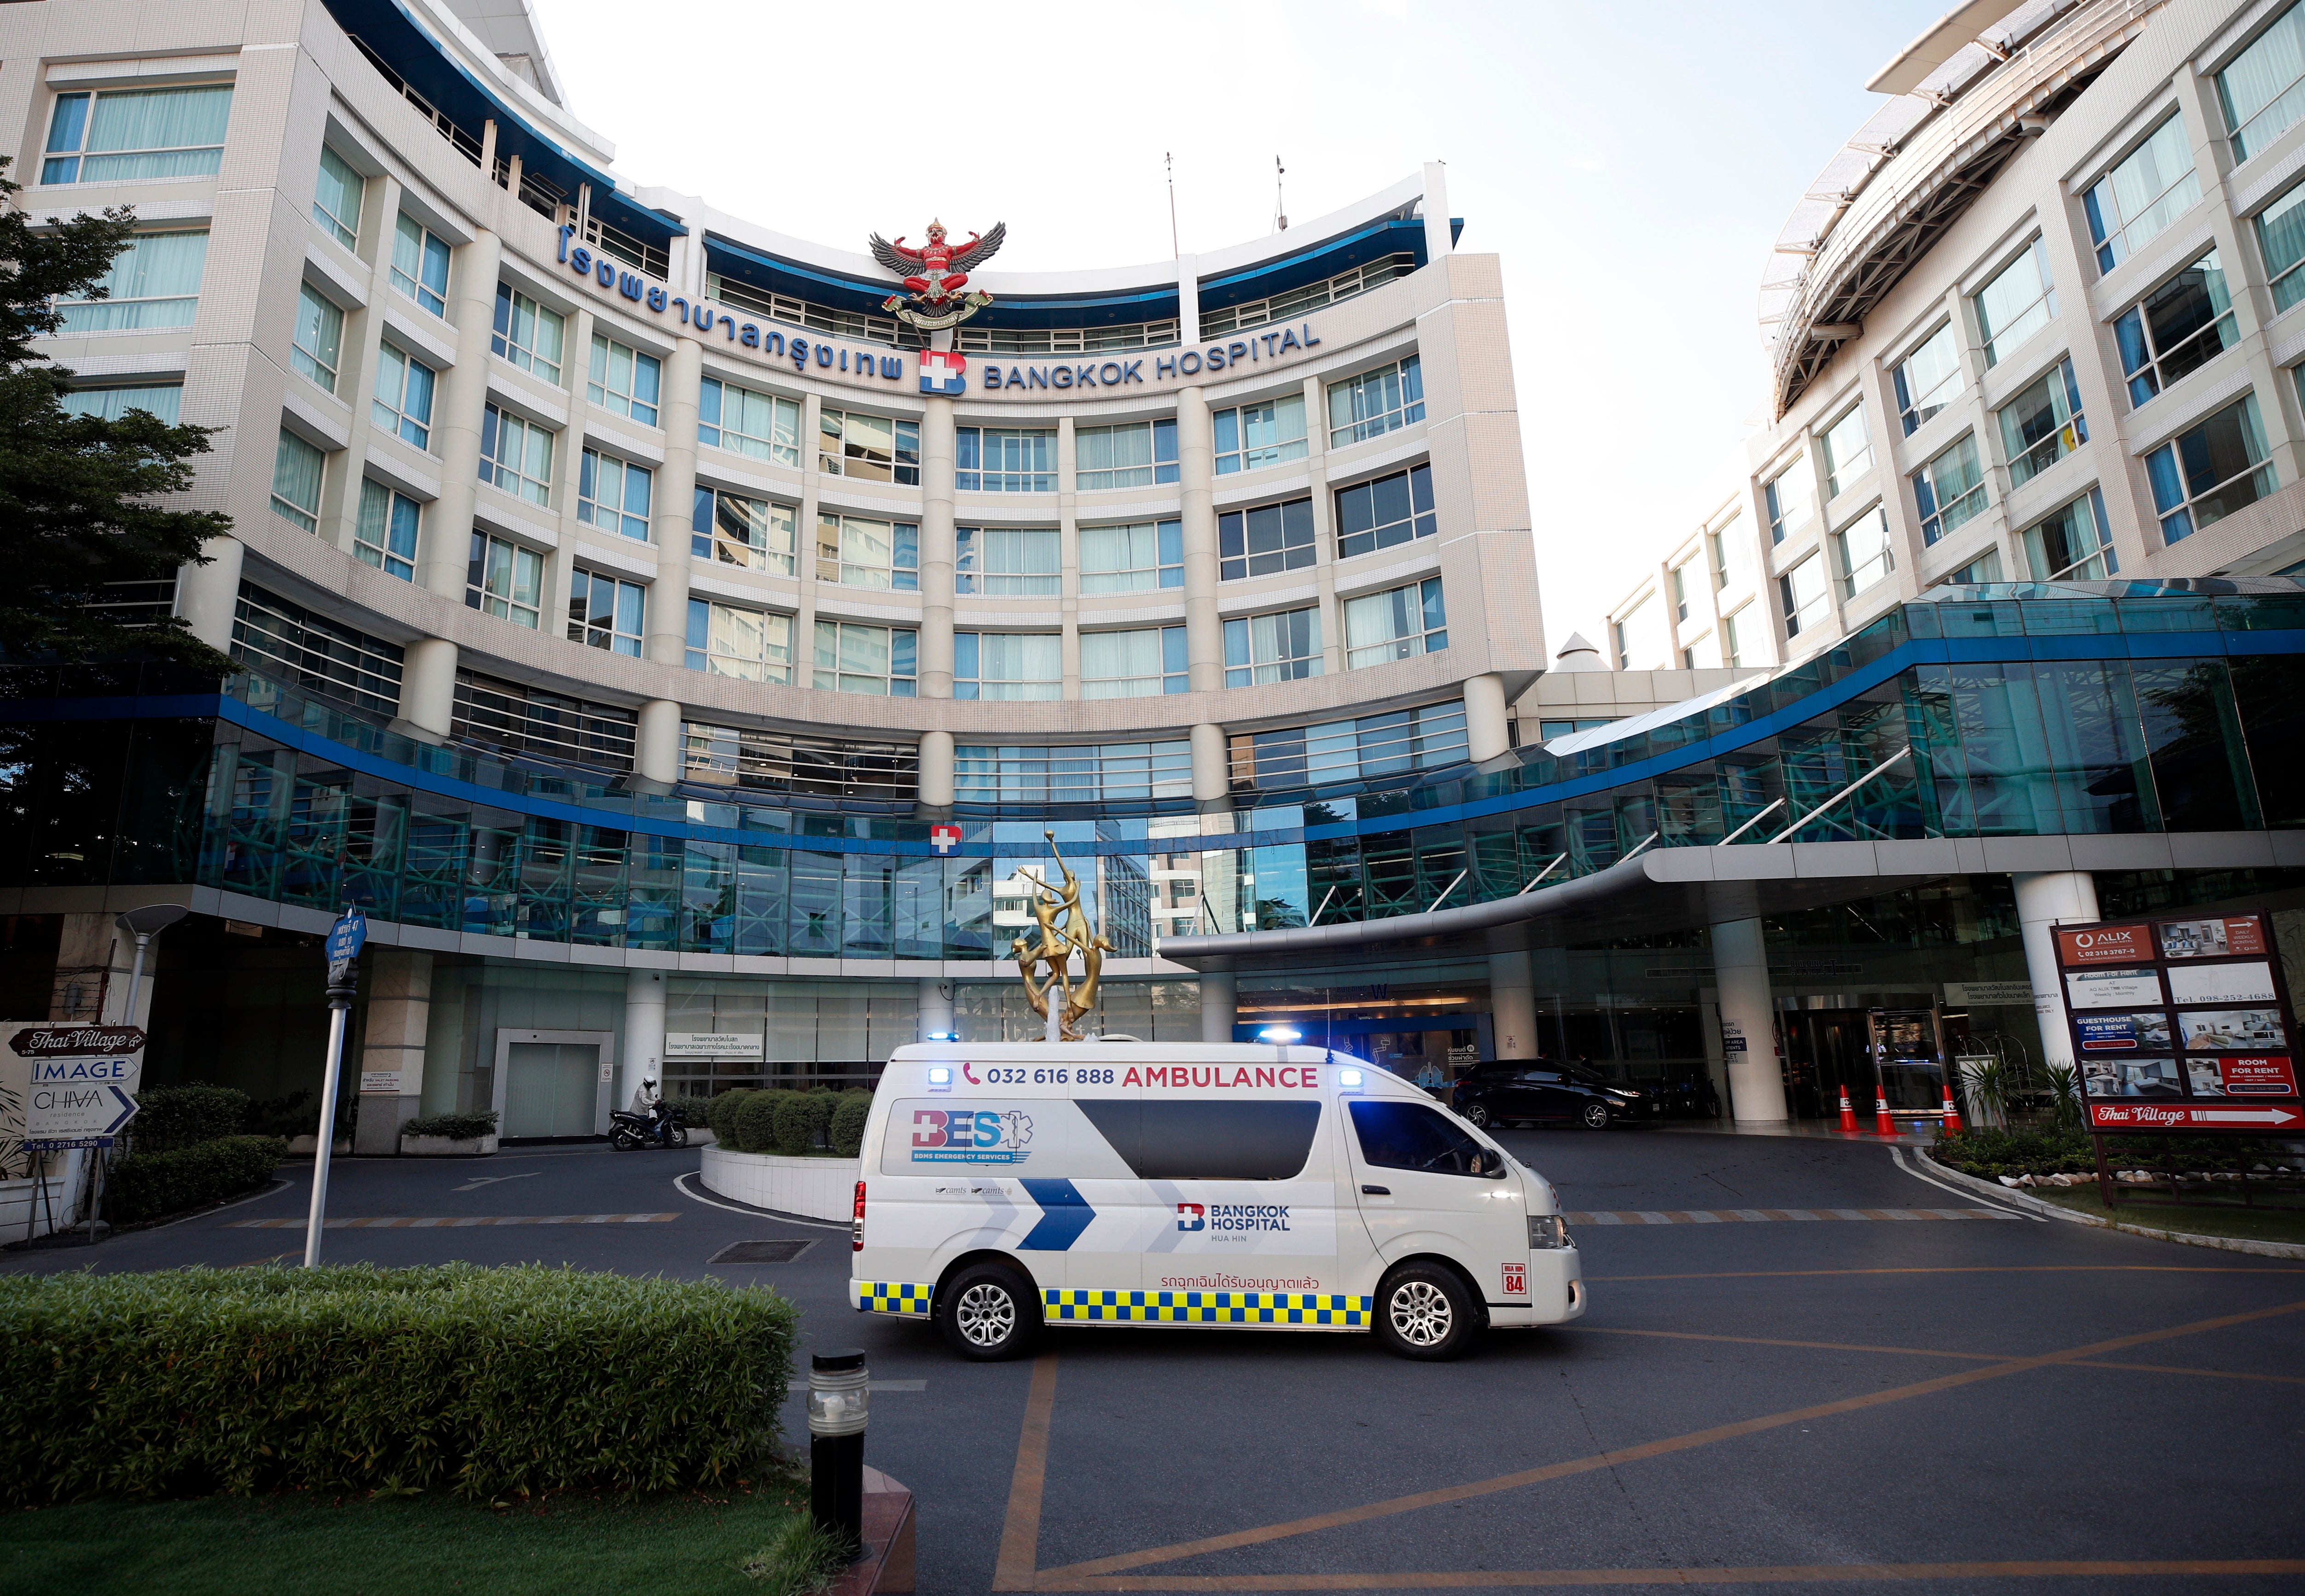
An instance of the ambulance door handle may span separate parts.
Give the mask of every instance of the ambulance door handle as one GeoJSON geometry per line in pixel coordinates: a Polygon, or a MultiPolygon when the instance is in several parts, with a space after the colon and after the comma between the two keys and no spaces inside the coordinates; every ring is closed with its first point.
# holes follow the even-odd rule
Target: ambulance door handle
{"type": "Polygon", "coordinates": [[[1372,1184],[1363,1184],[1360,1189],[1363,1194],[1388,1196],[1391,1194],[1388,1186],[1372,1184]]]}

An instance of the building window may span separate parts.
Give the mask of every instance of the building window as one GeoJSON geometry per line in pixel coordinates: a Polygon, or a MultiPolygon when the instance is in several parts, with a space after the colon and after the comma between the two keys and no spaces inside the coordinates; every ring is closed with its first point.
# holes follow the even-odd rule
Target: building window
{"type": "Polygon", "coordinates": [[[2072,365],[2069,358],[2017,395],[1998,412],[2013,488],[2029,480],[2087,442],[2088,436],[2072,365]]]}
{"type": "Polygon", "coordinates": [[[2055,297],[2046,259],[2045,240],[2036,237],[2024,251],[1974,296],[1973,303],[1983,338],[1986,365],[1994,365],[2050,322],[2056,313],[2055,297]]]}
{"type": "Polygon", "coordinates": [[[761,501],[699,485],[694,490],[692,523],[692,556],[695,557],[785,576],[795,573],[796,513],[790,505],[761,501]]]}
{"type": "Polygon", "coordinates": [[[1745,548],[1741,539],[1741,512],[1734,512],[1721,528],[1705,533],[1708,562],[1715,591],[1723,590],[1734,584],[1742,586],[1747,577],[1745,548]]]}
{"type": "Polygon", "coordinates": [[[2250,394],[2148,454],[2145,462],[2165,543],[2173,543],[2275,491],[2275,478],[2253,394],[2250,394]]]}
{"type": "Polygon", "coordinates": [[[1747,664],[1752,641],[1748,635],[1749,622],[1756,611],[1748,607],[1723,619],[1722,626],[1725,663],[1730,666],[1740,668],[1747,664]]]}
{"type": "Polygon", "coordinates": [[[2134,151],[2086,192],[2084,200],[2100,273],[2108,272],[2159,233],[2200,199],[2200,187],[2181,116],[2172,114],[2134,151]]]}
{"type": "Polygon", "coordinates": [[[1302,394],[1293,394],[1259,404],[1224,409],[1212,414],[1215,474],[1227,474],[1256,470],[1306,456],[1308,443],[1305,402],[1302,394]]]}
{"type": "Polygon", "coordinates": [[[279,434],[271,493],[273,510],[307,531],[316,531],[325,460],[322,450],[284,428],[279,434]]]}
{"type": "Polygon", "coordinates": [[[1060,592],[1059,534],[1056,529],[1011,529],[962,527],[956,529],[956,592],[1004,597],[1056,596],[1060,592]]]}
{"type": "Polygon", "coordinates": [[[340,361],[344,311],[308,283],[300,284],[298,312],[292,340],[291,368],[332,395],[335,391],[340,361]]]}
{"type": "Polygon", "coordinates": [[[316,223],[346,250],[356,250],[364,186],[363,178],[331,149],[324,144],[319,163],[312,215],[316,223]]]}
{"type": "Polygon", "coordinates": [[[591,342],[587,392],[591,403],[651,427],[658,424],[661,369],[659,359],[595,333],[591,342]]]}
{"type": "Polygon", "coordinates": [[[142,410],[171,426],[178,424],[182,386],[181,383],[74,389],[60,396],[60,407],[66,415],[97,417],[107,420],[118,420],[131,410],[142,410]]]}
{"type": "Polygon", "coordinates": [[[1829,616],[1831,607],[1824,563],[1821,555],[1813,554],[1779,578],[1780,594],[1785,613],[1787,637],[1798,636],[1803,630],[1814,630],[1829,616]]]}
{"type": "Polygon", "coordinates": [[[1413,355],[1328,386],[1330,447],[1340,447],[1369,440],[1425,419],[1420,358],[1413,355]]]}
{"type": "Polygon", "coordinates": [[[1805,459],[1797,457],[1792,464],[1765,484],[1763,490],[1765,506],[1769,521],[1773,545],[1781,544],[1806,525],[1815,509],[1813,480],[1805,459]]]}
{"type": "Polygon", "coordinates": [[[1062,696],[1061,633],[955,632],[954,698],[1006,701],[1057,700],[1062,696]]]}
{"type": "Polygon", "coordinates": [[[497,295],[491,345],[493,353],[556,386],[560,382],[565,344],[565,320],[562,314],[500,282],[497,295]]]}
{"type": "MultiPolygon", "coordinates": [[[[515,754],[618,770],[631,769],[636,727],[635,712],[459,669],[455,679],[451,734],[515,754]]],[[[565,840],[546,844],[545,870],[554,871],[566,856],[565,840]]]]}
{"type": "Polygon", "coordinates": [[[820,514],[817,579],[855,586],[907,591],[918,591],[918,526],[827,512],[820,514]]]}
{"type": "Polygon", "coordinates": [[[395,289],[436,316],[445,317],[450,253],[447,243],[404,212],[397,216],[389,281],[395,289]]]}
{"type": "Polygon", "coordinates": [[[1836,534],[1845,597],[1852,598],[1886,577],[1892,569],[1891,536],[1884,506],[1876,505],[1836,534]]]}
{"type": "Polygon", "coordinates": [[[1220,514],[1221,580],[1229,581],[1313,566],[1316,558],[1312,506],[1309,497],[1220,514]]]}
{"type": "Polygon", "coordinates": [[[790,684],[793,617],[788,615],[739,607],[698,598],[689,598],[685,664],[689,669],[740,679],[782,684],[790,684]]]}
{"type": "Polygon", "coordinates": [[[918,422],[825,408],[820,414],[820,470],[826,473],[916,487],[920,480],[918,422]]]}
{"type": "Polygon", "coordinates": [[[44,184],[136,181],[208,175],[218,172],[233,95],[230,84],[168,89],[66,93],[55,97],[40,183],[44,184]]]}
{"type": "Polygon", "coordinates": [[[2262,33],[2216,78],[2236,164],[2249,160],[2305,114],[2305,11],[2293,6],[2262,33]]]}
{"type": "Polygon", "coordinates": [[[813,684],[817,689],[889,696],[916,697],[917,663],[917,631],[819,619],[815,624],[813,684]]]}
{"type": "Polygon", "coordinates": [[[1689,619],[1690,607],[1688,594],[1688,571],[1695,562],[1692,558],[1671,568],[1667,574],[1677,622],[1689,619]]]}
{"type": "Polygon", "coordinates": [[[1445,649],[1448,642],[1442,582],[1435,578],[1346,601],[1342,607],[1348,669],[1359,668],[1445,649]]]}
{"type": "Polygon", "coordinates": [[[1661,669],[1671,666],[1671,630],[1653,591],[1643,595],[1610,628],[1618,669],[1661,669]]]}
{"type": "Polygon", "coordinates": [[[795,793],[826,797],[872,799],[909,805],[918,798],[918,745],[815,737],[752,728],[736,728],[691,721],[684,723],[686,779],[762,792],[795,793]]]}
{"type": "Polygon", "coordinates": [[[2033,580],[2108,580],[2119,573],[2100,489],[2093,488],[2088,495],[2071,502],[2022,533],[2020,540],[2033,580]]]}
{"type": "Polygon", "coordinates": [[[567,638],[590,647],[637,658],[642,655],[646,590],[642,585],[579,566],[573,569],[567,620],[567,638]]]}
{"type": "Polygon", "coordinates": [[[1104,699],[1182,693],[1189,689],[1189,666],[1186,627],[1173,626],[1080,633],[1082,699],[1104,699]]]}
{"type": "Polygon", "coordinates": [[[372,422],[388,432],[394,432],[418,449],[429,450],[429,435],[436,378],[433,369],[387,341],[379,344],[379,358],[372,400],[372,422]]]}
{"type": "Polygon", "coordinates": [[[467,607],[531,629],[540,628],[544,564],[542,555],[475,529],[472,534],[466,594],[467,607]]]}
{"type": "Polygon", "coordinates": [[[1831,500],[1850,490],[1871,467],[1868,432],[1861,403],[1852,407],[1826,429],[1819,441],[1826,475],[1826,497],[1831,500]]]}
{"type": "Polygon", "coordinates": [[[479,480],[540,505],[547,504],[552,467],[554,435],[544,427],[489,405],[485,406],[479,472],[479,480]]]}
{"type": "Polygon", "coordinates": [[[1420,464],[1410,469],[1336,492],[1338,558],[1346,558],[1389,548],[1437,533],[1437,524],[1429,465],[1420,464]]]}
{"type": "Polygon", "coordinates": [[[1225,620],[1223,629],[1227,688],[1310,678],[1323,674],[1323,666],[1319,613],[1316,606],[1280,612],[1225,620]]]}
{"type": "Polygon", "coordinates": [[[1892,378],[1903,433],[1909,437],[1961,395],[1964,381],[1959,357],[1959,345],[1952,324],[1943,326],[1893,369],[1892,378]]]}
{"type": "Polygon", "coordinates": [[[374,480],[363,478],[357,517],[354,552],[359,559],[404,581],[413,581],[413,565],[421,523],[421,508],[415,501],[374,480]]]}
{"type": "Polygon", "coordinates": [[[1179,589],[1184,586],[1179,520],[1079,528],[1080,590],[1084,595],[1179,589]]]}
{"type": "Polygon", "coordinates": [[[58,302],[61,334],[187,327],[193,322],[208,240],[206,231],[134,234],[99,281],[104,298],[58,302]]]}
{"type": "Polygon", "coordinates": [[[235,660],[252,661],[258,671],[306,692],[387,718],[397,711],[405,660],[402,648],[307,610],[243,580],[238,589],[230,651],[235,660]]]}
{"type": "Polygon", "coordinates": [[[1933,545],[1986,508],[1988,502],[1974,432],[1969,433],[1913,473],[1912,479],[1925,545],[1933,545]]]}
{"type": "Polygon", "coordinates": [[[700,386],[699,442],[797,470],[800,465],[801,405],[795,400],[767,395],[707,377],[700,386]]]}
{"type": "Polygon", "coordinates": [[[1011,493],[1055,492],[1054,431],[1047,430],[963,427],[956,431],[956,486],[957,489],[1011,493]]]}
{"type": "MultiPolygon", "coordinates": [[[[964,802],[1027,804],[1106,802],[1191,796],[1189,742],[1177,740],[1155,743],[1043,746],[959,745],[955,751],[957,796],[964,802]]],[[[1182,855],[1197,866],[1197,854],[1182,855]]]]}
{"type": "Polygon", "coordinates": [[[1999,582],[2003,580],[1999,550],[1988,550],[1985,554],[1956,571],[1941,579],[1941,584],[1971,585],[1999,582]]]}
{"type": "Polygon", "coordinates": [[[1085,492],[1150,487],[1178,481],[1177,425],[1174,420],[1159,420],[1148,422],[1076,429],[1076,459],[1078,490],[1085,492]]]}
{"type": "Polygon", "coordinates": [[[648,541],[653,471],[588,447],[582,452],[577,521],[636,540],[648,541]]]}
{"type": "Polygon", "coordinates": [[[2147,295],[2116,320],[2114,329],[2132,405],[2141,406],[2172,384],[2202,366],[2238,342],[2236,325],[2218,252],[2214,250],[2147,295]]]}

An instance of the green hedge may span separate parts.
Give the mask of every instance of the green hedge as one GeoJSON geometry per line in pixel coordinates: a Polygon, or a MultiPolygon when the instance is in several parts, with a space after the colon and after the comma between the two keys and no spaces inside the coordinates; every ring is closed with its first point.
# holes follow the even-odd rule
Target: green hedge
{"type": "Polygon", "coordinates": [[[439,1136],[460,1140],[473,1140],[497,1133],[498,1115],[492,1109],[466,1114],[452,1113],[413,1118],[401,1124],[400,1133],[405,1136],[439,1136]]]}
{"type": "Polygon", "coordinates": [[[836,1093],[821,1089],[806,1092],[783,1092],[772,1114],[773,1150],[784,1156],[804,1156],[822,1147],[838,1099],[836,1093]]]}
{"type": "Polygon", "coordinates": [[[286,1142],[273,1137],[233,1135],[168,1151],[131,1153],[114,1163],[106,1176],[106,1211],[115,1223],[133,1223],[227,1198],[271,1179],[276,1167],[286,1152],[286,1142]]]}
{"type": "Polygon", "coordinates": [[[481,1500],[581,1488],[634,1491],[727,1486],[753,1470],[772,1445],[789,1378],[796,1310],[768,1289],[549,1269],[452,1265],[409,1269],[193,1269],[155,1274],[0,1277],[0,1501],[21,1504],[92,1498],[275,1490],[443,1490],[481,1500]]]}
{"type": "Polygon", "coordinates": [[[858,1157],[872,1103],[872,1092],[861,1090],[851,1090],[841,1094],[830,1124],[830,1142],[833,1152],[840,1158],[858,1157]]]}
{"type": "Polygon", "coordinates": [[[737,1144],[736,1116],[744,1102],[754,1094],[755,1089],[735,1088],[722,1091],[712,1098],[707,1110],[707,1123],[719,1146],[735,1149],[737,1144]]]}
{"type": "Polygon", "coordinates": [[[178,1087],[143,1089],[135,1094],[140,1111],[129,1127],[129,1142],[138,1153],[167,1152],[245,1133],[251,1108],[251,1099],[240,1090],[209,1084],[194,1083],[178,1087]]]}

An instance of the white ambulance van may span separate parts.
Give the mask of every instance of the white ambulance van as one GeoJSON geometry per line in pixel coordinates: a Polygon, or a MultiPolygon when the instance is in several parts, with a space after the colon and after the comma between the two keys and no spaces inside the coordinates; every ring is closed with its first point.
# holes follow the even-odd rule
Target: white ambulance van
{"type": "Polygon", "coordinates": [[[1161,1325],[1374,1332],[1392,1352],[1418,1360],[1459,1356],[1481,1330],[1561,1323],[1586,1310],[1579,1263],[1552,1185],[1408,1082],[1357,1058],[1312,1047],[1118,1043],[921,1044],[897,1048],[877,1089],[861,1150],[853,1235],[852,1297],[858,1311],[931,1320],[962,1356],[986,1361],[1016,1355],[1043,1325],[1161,1325]]]}

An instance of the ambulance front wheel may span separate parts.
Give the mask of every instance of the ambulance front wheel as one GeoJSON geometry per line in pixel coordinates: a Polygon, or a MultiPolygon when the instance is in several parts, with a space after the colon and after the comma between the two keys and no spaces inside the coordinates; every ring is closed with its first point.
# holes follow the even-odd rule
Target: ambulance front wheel
{"type": "Polygon", "coordinates": [[[965,1269],[948,1284],[938,1316],[940,1329],[949,1347],[971,1361],[998,1361],[1019,1355],[1028,1347],[1041,1324],[1036,1292],[1013,1270],[999,1264],[983,1263],[965,1269]]]}
{"type": "Polygon", "coordinates": [[[1375,1302],[1375,1332],[1382,1344],[1397,1355],[1421,1361],[1447,1361],[1465,1354],[1478,1331],[1477,1310],[1462,1279],[1452,1269],[1434,1262],[1413,1261],[1398,1266],[1380,1283],[1375,1302]]]}

